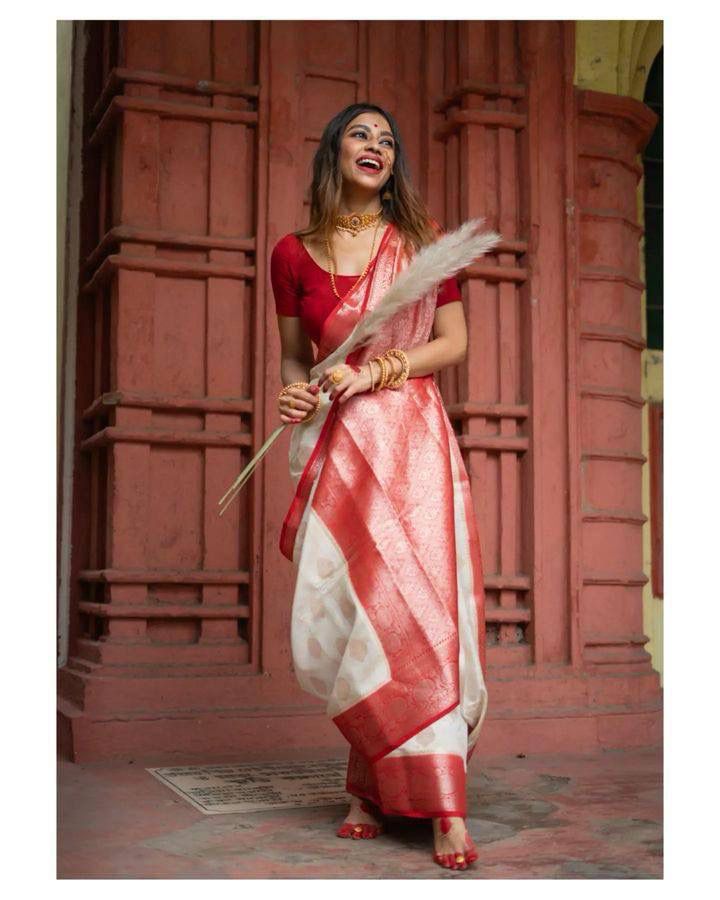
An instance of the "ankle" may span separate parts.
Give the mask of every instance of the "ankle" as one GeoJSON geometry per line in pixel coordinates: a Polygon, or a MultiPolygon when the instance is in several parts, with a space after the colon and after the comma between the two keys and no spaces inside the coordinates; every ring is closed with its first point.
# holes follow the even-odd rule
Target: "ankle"
{"type": "Polygon", "coordinates": [[[355,816],[361,819],[370,819],[374,821],[378,821],[382,818],[382,814],[375,804],[365,799],[351,795],[348,816],[355,816]]]}
{"type": "Polygon", "coordinates": [[[448,834],[452,831],[458,830],[460,825],[465,830],[465,821],[464,817],[443,815],[432,819],[434,827],[436,828],[438,835],[443,836],[448,834]]]}

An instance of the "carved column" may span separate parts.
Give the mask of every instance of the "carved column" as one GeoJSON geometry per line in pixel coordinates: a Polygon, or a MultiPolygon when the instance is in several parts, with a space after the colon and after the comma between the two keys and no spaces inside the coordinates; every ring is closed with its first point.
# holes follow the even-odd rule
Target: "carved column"
{"type": "Polygon", "coordinates": [[[628,666],[643,672],[649,670],[650,658],[643,645],[649,640],[643,633],[642,588],[648,577],[643,573],[642,526],[647,517],[642,513],[641,468],[646,461],[642,451],[641,352],[645,345],[641,324],[641,290],[638,247],[642,229],[637,220],[636,188],[643,171],[638,155],[651,135],[658,118],[647,106],[631,98],[591,91],[577,91],[578,143],[577,188],[579,323],[582,555],[581,635],[583,663],[602,671],[627,670],[628,666]]]}
{"type": "Polygon", "coordinates": [[[86,160],[85,261],[81,277],[82,315],[78,378],[78,446],[75,505],[79,513],[73,550],[73,627],[69,664],[60,672],[61,712],[75,759],[122,755],[124,749],[170,745],[186,711],[229,705],[239,674],[250,674],[258,668],[256,609],[259,597],[259,503],[252,489],[221,519],[216,501],[264,435],[254,416],[263,379],[258,377],[255,297],[258,26],[249,22],[126,22],[94,25],[85,90],[96,92],[86,116],[86,160]]]}
{"type": "Polygon", "coordinates": [[[458,370],[442,374],[441,385],[463,449],[481,527],[487,600],[488,666],[519,674],[529,665],[559,664],[569,657],[569,614],[566,601],[567,532],[564,494],[567,476],[566,413],[561,402],[565,381],[562,325],[565,313],[563,284],[564,234],[562,168],[564,147],[556,124],[563,117],[564,37],[558,23],[470,22],[446,26],[444,98],[435,107],[446,117],[435,133],[445,144],[447,226],[482,215],[505,239],[496,252],[464,273],[464,298],[469,334],[468,358],[458,370]]]}
{"type": "MultiPolygon", "coordinates": [[[[490,752],[525,746],[548,749],[623,746],[660,739],[660,689],[643,647],[640,480],[640,295],[636,217],[637,153],[653,121],[641,103],[576,93],[574,82],[574,22],[469,22],[429,25],[428,45],[443,53],[445,64],[428,70],[428,90],[434,93],[434,136],[444,147],[446,225],[450,228],[471,217],[483,216],[505,239],[496,252],[464,273],[463,296],[470,340],[466,364],[441,374],[440,382],[470,476],[481,535],[487,604],[488,676],[492,705],[483,745],[490,752]]],[[[427,155],[430,164],[439,157],[432,145],[427,155]]]]}
{"type": "Polygon", "coordinates": [[[522,261],[528,249],[520,224],[520,136],[527,126],[526,87],[519,79],[515,24],[473,21],[445,27],[445,93],[434,109],[444,115],[444,122],[435,129],[435,137],[445,143],[446,197],[446,224],[449,229],[472,217],[484,216],[488,226],[500,231],[505,240],[493,254],[463,273],[469,340],[467,360],[458,368],[441,374],[440,381],[470,476],[475,506],[480,516],[487,602],[489,666],[527,664],[531,658],[528,630],[532,615],[529,600],[530,581],[526,549],[528,519],[520,512],[524,461],[530,442],[525,427],[530,409],[522,396],[522,381],[528,376],[521,362],[520,344],[523,330],[522,287],[528,277],[522,261]]]}

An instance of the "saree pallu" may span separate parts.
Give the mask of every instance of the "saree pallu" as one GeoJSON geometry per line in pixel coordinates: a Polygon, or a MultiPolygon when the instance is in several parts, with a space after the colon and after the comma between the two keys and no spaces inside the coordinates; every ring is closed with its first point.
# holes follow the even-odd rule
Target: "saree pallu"
{"type": "MultiPolygon", "coordinates": [[[[465,772],[486,713],[484,598],[481,555],[468,478],[457,442],[432,375],[409,378],[399,389],[357,394],[341,406],[322,393],[317,414],[307,425],[294,426],[290,448],[290,470],[297,489],[281,530],[281,552],[298,566],[291,621],[291,644],[295,673],[301,687],[326,702],[327,713],[351,745],[345,789],[373,801],[387,814],[429,817],[466,814],[465,772]]],[[[379,303],[395,277],[410,262],[396,227],[388,224],[372,268],[325,322],[312,379],[326,368],[322,361],[350,335],[359,321],[379,303]]],[[[406,349],[427,343],[433,326],[436,289],[387,321],[367,345],[349,354],[345,361],[360,364],[394,346],[406,349]]]]}

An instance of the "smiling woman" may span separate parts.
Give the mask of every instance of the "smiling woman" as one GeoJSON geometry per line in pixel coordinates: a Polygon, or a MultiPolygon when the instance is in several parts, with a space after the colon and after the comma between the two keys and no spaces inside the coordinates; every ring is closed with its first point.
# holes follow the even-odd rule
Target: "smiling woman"
{"type": "Polygon", "coordinates": [[[302,238],[314,238],[319,234],[330,238],[334,231],[334,217],[341,213],[347,214],[382,211],[384,219],[395,222],[416,251],[435,238],[425,205],[410,179],[404,148],[394,116],[377,106],[357,104],[345,108],[330,121],[324,130],[313,161],[310,219],[308,227],[295,233],[302,238]],[[368,159],[377,164],[360,165],[361,160],[368,159]]]}
{"type": "Polygon", "coordinates": [[[294,670],[302,688],[325,700],[327,711],[350,745],[346,788],[351,797],[350,810],[337,835],[367,839],[380,833],[386,814],[433,819],[436,863],[451,868],[466,868],[478,856],[465,826],[467,765],[488,707],[484,676],[484,598],[480,550],[467,473],[432,373],[463,360],[468,342],[458,282],[452,277],[389,318],[366,344],[348,354],[343,363],[325,369],[319,383],[311,386],[309,373],[332,355],[377,306],[419,250],[435,241],[439,231],[410,179],[397,123],[389,113],[374,105],[353,105],[341,111],[326,126],[314,159],[309,223],[305,229],[284,236],[272,250],[271,275],[282,347],[280,420],[300,426],[291,437],[290,468],[297,489],[281,530],[281,552],[298,566],[290,629],[294,670]]]}

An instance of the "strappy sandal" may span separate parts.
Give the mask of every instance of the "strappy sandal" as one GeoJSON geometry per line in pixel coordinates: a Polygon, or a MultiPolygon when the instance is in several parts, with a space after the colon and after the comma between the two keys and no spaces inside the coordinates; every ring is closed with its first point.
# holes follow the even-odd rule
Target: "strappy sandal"
{"type": "MultiPolygon", "coordinates": [[[[366,823],[356,823],[344,822],[336,832],[337,836],[342,838],[363,839],[375,838],[384,832],[384,827],[382,822],[378,824],[366,823]]],[[[363,799],[360,803],[360,807],[362,811],[372,815],[377,818],[384,818],[378,808],[369,801],[363,799]]]]}
{"type": "MultiPolygon", "coordinates": [[[[477,860],[479,855],[470,835],[465,826],[465,840],[463,852],[453,852],[442,854],[434,851],[433,858],[434,862],[446,868],[455,869],[467,869],[473,862],[477,860]]],[[[441,817],[439,822],[441,833],[444,835],[450,831],[452,824],[448,817],[441,817]]]]}

